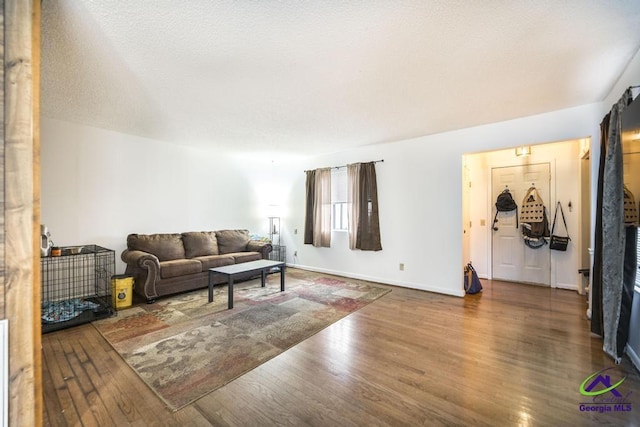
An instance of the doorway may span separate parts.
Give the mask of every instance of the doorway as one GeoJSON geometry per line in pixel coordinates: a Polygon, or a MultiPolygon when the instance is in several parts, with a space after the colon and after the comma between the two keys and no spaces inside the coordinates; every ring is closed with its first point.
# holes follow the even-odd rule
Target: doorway
{"type": "MultiPolygon", "coordinates": [[[[527,246],[522,238],[518,218],[521,212],[516,210],[509,212],[501,212],[495,217],[496,221],[492,227],[492,277],[497,280],[536,284],[550,286],[550,252],[546,246],[534,249],[527,246]]],[[[521,202],[530,188],[534,188],[543,201],[549,217],[550,185],[550,163],[545,163],[492,168],[492,200],[496,200],[499,194],[508,189],[521,210],[521,202]]]]}
{"type": "MultiPolygon", "coordinates": [[[[579,273],[583,253],[589,245],[589,224],[582,221],[583,212],[589,213],[589,172],[581,170],[581,158],[589,148],[589,138],[533,145],[529,156],[517,156],[513,147],[493,151],[467,154],[463,156],[463,232],[464,264],[471,260],[480,278],[489,279],[506,279],[520,282],[539,283],[555,288],[564,288],[578,291],[583,284],[583,278],[579,273]],[[543,201],[546,206],[550,229],[557,201],[561,202],[565,215],[571,240],[567,252],[551,251],[547,245],[539,249],[530,249],[532,255],[542,257],[543,253],[548,260],[544,279],[532,278],[528,275],[513,276],[494,272],[493,247],[493,223],[496,197],[494,193],[492,171],[500,168],[532,166],[546,164],[550,172],[542,172],[551,179],[544,182],[543,201]],[[587,190],[585,196],[581,192],[583,188],[587,190]]],[[[499,228],[505,232],[510,231],[515,242],[523,246],[521,231],[516,228],[514,211],[511,231],[506,223],[510,220],[508,212],[499,214],[499,228]]],[[[534,183],[537,188],[543,187],[542,180],[522,176],[523,186],[512,196],[520,207],[526,191],[534,183]]],[[[518,269],[530,267],[532,271],[547,260],[532,259],[526,256],[518,269]]],[[[501,261],[504,265],[516,263],[505,256],[501,261]]],[[[563,224],[558,234],[565,235],[563,224]]],[[[498,186],[501,192],[504,188],[505,182],[498,186]]]]}

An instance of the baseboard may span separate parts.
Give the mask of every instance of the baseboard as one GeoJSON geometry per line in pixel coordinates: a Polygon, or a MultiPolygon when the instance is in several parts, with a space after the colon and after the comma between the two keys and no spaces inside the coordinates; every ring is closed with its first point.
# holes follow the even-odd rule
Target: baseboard
{"type": "Polygon", "coordinates": [[[627,344],[625,350],[627,354],[638,371],[639,369],[640,371],[640,358],[633,348],[631,347],[627,344]]]}
{"type": "Polygon", "coordinates": [[[314,267],[297,264],[288,264],[286,265],[289,267],[322,273],[346,277],[361,280],[363,280],[407,288],[421,290],[459,297],[464,297],[465,293],[462,288],[458,291],[452,291],[449,289],[431,286],[424,284],[418,284],[409,282],[395,281],[391,281],[387,279],[348,272],[334,270],[314,267]]]}
{"type": "MultiPolygon", "coordinates": [[[[556,283],[555,288],[563,289],[572,290],[579,292],[578,286],[576,284],[556,283]]],[[[480,275],[478,272],[478,277],[481,279],[488,280],[492,280],[490,279],[489,279],[488,275],[480,275]]],[[[497,279],[500,280],[502,279],[497,279]]]]}
{"type": "Polygon", "coordinates": [[[571,290],[578,291],[578,286],[575,284],[557,283],[556,284],[556,288],[571,290]]]}

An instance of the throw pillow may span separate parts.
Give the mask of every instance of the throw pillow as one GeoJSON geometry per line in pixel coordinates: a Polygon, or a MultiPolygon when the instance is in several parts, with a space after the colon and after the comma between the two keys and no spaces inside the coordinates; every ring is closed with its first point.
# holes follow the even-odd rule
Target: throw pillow
{"type": "Polygon", "coordinates": [[[216,231],[216,236],[218,244],[219,253],[224,254],[245,251],[248,243],[250,239],[248,230],[223,230],[219,231],[216,231]]]}
{"type": "Polygon", "coordinates": [[[164,261],[185,258],[185,253],[181,234],[174,233],[168,234],[153,234],[149,235],[139,234],[130,234],[127,239],[127,247],[131,250],[138,250],[150,253],[156,256],[160,261],[164,261]]]}
{"type": "Polygon", "coordinates": [[[215,255],[219,254],[217,241],[215,232],[209,231],[203,231],[201,232],[188,232],[182,233],[182,237],[184,245],[186,258],[193,258],[201,256],[215,255]]]}

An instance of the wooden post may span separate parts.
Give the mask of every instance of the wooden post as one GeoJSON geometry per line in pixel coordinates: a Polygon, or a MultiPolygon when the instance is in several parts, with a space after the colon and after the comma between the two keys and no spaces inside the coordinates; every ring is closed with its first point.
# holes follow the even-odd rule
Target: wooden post
{"type": "Polygon", "coordinates": [[[41,298],[40,238],[40,119],[40,82],[41,10],[41,0],[32,0],[33,4],[32,15],[32,91],[33,95],[32,112],[33,149],[32,154],[33,164],[32,169],[33,189],[32,248],[33,246],[32,261],[33,278],[32,282],[33,296],[32,301],[33,307],[32,316],[33,328],[32,332],[33,340],[34,382],[34,426],[41,426],[43,422],[42,363],[41,298]]]}
{"type": "Polygon", "coordinates": [[[4,0],[4,133],[4,249],[5,275],[4,279],[5,316],[9,321],[9,425],[42,425],[41,400],[38,396],[41,389],[41,354],[39,332],[39,311],[33,312],[39,303],[37,276],[34,272],[34,258],[40,254],[35,252],[34,238],[35,222],[39,213],[37,206],[39,187],[34,185],[37,169],[36,152],[38,148],[34,141],[34,90],[32,46],[34,41],[33,35],[34,5],[39,10],[39,3],[21,0],[4,0]]]}
{"type": "MultiPolygon", "coordinates": [[[[5,129],[4,121],[0,127],[0,222],[0,314],[0,318],[7,319],[6,308],[5,266],[5,218],[4,214],[5,208],[5,179],[4,175],[5,165],[5,129]]],[[[4,48],[5,43],[4,28],[4,2],[0,2],[0,45],[3,49],[0,49],[0,62],[4,65],[5,61],[4,48]]],[[[5,77],[4,76],[4,66],[0,70],[0,118],[4,118],[5,105],[4,86],[5,77]]]]}

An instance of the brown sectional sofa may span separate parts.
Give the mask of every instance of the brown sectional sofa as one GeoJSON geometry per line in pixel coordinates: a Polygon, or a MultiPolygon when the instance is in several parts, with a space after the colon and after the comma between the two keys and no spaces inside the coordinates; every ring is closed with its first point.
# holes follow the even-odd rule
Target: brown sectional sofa
{"type": "MultiPolygon", "coordinates": [[[[135,281],[134,291],[143,297],[150,303],[159,297],[208,286],[208,269],[222,266],[268,258],[268,255],[272,248],[268,242],[252,240],[247,230],[222,230],[220,231],[210,231],[156,234],[130,234],[127,238],[127,249],[121,254],[121,258],[126,264],[125,273],[134,277],[135,281]]],[[[221,283],[224,279],[216,274],[214,283],[221,283]]]]}

